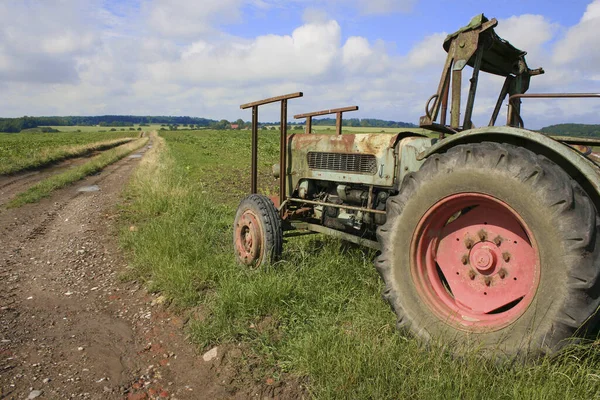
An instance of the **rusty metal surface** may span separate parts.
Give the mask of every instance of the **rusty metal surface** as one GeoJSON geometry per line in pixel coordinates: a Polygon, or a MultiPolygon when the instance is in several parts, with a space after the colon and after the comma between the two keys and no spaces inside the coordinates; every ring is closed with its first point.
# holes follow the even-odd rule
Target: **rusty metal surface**
{"type": "MultiPolygon", "coordinates": [[[[286,182],[287,178],[286,173],[287,153],[286,149],[287,141],[287,99],[281,100],[280,127],[280,168],[279,177],[280,181],[279,196],[279,202],[282,203],[286,200],[286,182]]],[[[283,209],[280,214],[283,215],[283,209]]]]}
{"type": "MultiPolygon", "coordinates": [[[[540,133],[518,128],[503,126],[497,127],[486,127],[464,131],[456,134],[444,140],[440,141],[419,155],[418,159],[422,160],[435,153],[442,152],[457,144],[464,143],[475,143],[490,140],[491,136],[505,135],[531,142],[544,147],[548,149],[558,157],[570,164],[583,175],[597,193],[600,193],[600,167],[592,161],[568,146],[540,133]]],[[[523,145],[526,147],[526,141],[523,145]]]]}
{"type": "Polygon", "coordinates": [[[600,138],[591,138],[589,137],[585,138],[581,137],[559,136],[554,136],[548,136],[557,141],[568,144],[579,145],[600,146],[600,138]]]}
{"type": "Polygon", "coordinates": [[[392,187],[394,183],[396,160],[394,152],[394,147],[399,135],[376,133],[378,134],[353,134],[341,135],[319,134],[297,134],[291,135],[288,141],[289,161],[288,160],[290,183],[287,187],[291,190],[296,187],[301,179],[313,179],[331,181],[343,183],[355,183],[387,187],[392,187]],[[322,152],[348,154],[370,154],[375,156],[377,160],[377,174],[369,174],[353,173],[337,171],[311,170],[308,165],[308,152],[322,152]]]}
{"type": "Polygon", "coordinates": [[[294,118],[297,119],[305,118],[310,116],[312,117],[316,116],[320,116],[332,114],[336,114],[340,112],[358,111],[359,107],[357,106],[349,106],[347,107],[324,110],[306,113],[294,115],[294,118]]]}
{"type": "Polygon", "coordinates": [[[267,104],[284,100],[287,100],[300,97],[303,97],[303,93],[301,92],[294,93],[278,96],[257,101],[240,105],[240,109],[245,109],[253,107],[267,104]]]}
{"type": "Polygon", "coordinates": [[[252,109],[251,141],[251,193],[253,194],[257,193],[258,160],[258,106],[253,106],[252,109]]]}
{"type": "Polygon", "coordinates": [[[423,137],[407,137],[398,142],[397,147],[399,154],[399,160],[397,174],[396,185],[399,187],[405,177],[408,173],[417,171],[425,161],[424,159],[419,159],[419,154],[420,154],[430,148],[436,140],[431,138],[423,137]]]}
{"type": "Polygon", "coordinates": [[[320,225],[302,222],[291,222],[291,225],[298,230],[305,230],[320,233],[326,234],[330,236],[342,239],[350,242],[377,250],[381,250],[380,244],[376,241],[371,240],[367,239],[354,235],[344,232],[333,229],[320,225]]]}
{"type": "MultiPolygon", "coordinates": [[[[420,118],[420,126],[440,133],[439,139],[443,139],[446,133],[453,134],[473,127],[471,117],[473,112],[478,81],[480,71],[507,77],[499,96],[490,121],[490,125],[494,124],[503,102],[507,94],[523,94],[529,89],[530,77],[544,73],[542,68],[530,69],[525,60],[526,52],[518,49],[499,37],[493,29],[498,23],[496,19],[488,19],[481,13],[471,20],[469,24],[446,38],[444,42],[444,48],[448,53],[437,91],[426,103],[425,115],[420,118]],[[473,67],[473,71],[464,112],[464,118],[461,126],[462,74],[463,70],[466,65],[473,67]],[[450,91],[450,125],[446,126],[449,93],[450,91]],[[436,123],[441,109],[441,116],[436,123]]],[[[518,105],[513,105],[518,114],[518,105]]]]}
{"type": "Polygon", "coordinates": [[[295,198],[291,198],[287,199],[291,202],[303,204],[318,205],[328,207],[337,208],[354,211],[359,211],[377,214],[385,215],[386,211],[371,209],[363,207],[352,206],[345,204],[339,204],[324,202],[295,198]]]}
{"type": "Polygon", "coordinates": [[[515,125],[518,127],[524,128],[524,124],[522,119],[520,116],[520,99],[524,98],[547,99],[579,98],[600,98],[600,93],[536,93],[526,94],[522,93],[520,94],[514,94],[509,97],[507,117],[507,125],[515,125]],[[519,124],[514,124],[515,119],[519,124]]]}
{"type": "Polygon", "coordinates": [[[332,109],[318,111],[295,115],[294,118],[297,119],[306,118],[306,133],[312,133],[312,118],[315,116],[320,116],[332,114],[336,114],[336,133],[340,136],[342,132],[342,123],[343,113],[346,112],[356,111],[360,108],[357,106],[350,106],[347,107],[332,109]]]}
{"type": "MultiPolygon", "coordinates": [[[[279,202],[273,202],[284,204],[286,195],[286,176],[287,134],[287,100],[304,96],[302,92],[289,94],[270,98],[240,105],[240,109],[252,108],[252,113],[251,136],[252,140],[251,147],[251,193],[257,193],[258,187],[257,183],[258,171],[258,106],[271,103],[281,101],[280,126],[280,183],[280,191],[279,202]]],[[[281,215],[286,211],[282,208],[280,211],[281,215]]]]}

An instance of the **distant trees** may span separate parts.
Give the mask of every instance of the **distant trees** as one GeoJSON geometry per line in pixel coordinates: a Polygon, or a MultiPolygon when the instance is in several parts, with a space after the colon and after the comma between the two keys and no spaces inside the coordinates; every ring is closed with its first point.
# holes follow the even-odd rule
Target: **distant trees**
{"type": "Polygon", "coordinates": [[[211,119],[192,117],[152,116],[103,115],[105,116],[86,116],[80,117],[76,116],[58,117],[30,117],[26,116],[18,118],[0,118],[0,132],[16,133],[22,130],[44,126],[90,126],[113,127],[132,127],[136,124],[143,126],[147,126],[150,124],[162,124],[161,126],[176,124],[196,125],[198,127],[208,127],[217,121],[211,119]]]}
{"type": "Polygon", "coordinates": [[[210,128],[219,130],[230,129],[231,125],[229,121],[224,119],[221,120],[211,125],[210,124],[210,128]]]}
{"type": "MultiPolygon", "coordinates": [[[[46,126],[73,126],[77,125],[86,126],[115,127],[124,127],[131,128],[135,125],[144,126],[151,124],[158,124],[162,127],[170,129],[171,126],[184,127],[191,129],[209,128],[214,129],[231,129],[232,122],[224,119],[218,121],[211,119],[191,117],[157,116],[133,116],[105,115],[103,116],[89,116],[79,117],[75,116],[59,117],[32,117],[26,116],[18,118],[0,118],[0,132],[20,132],[21,130],[46,126]]],[[[415,127],[415,125],[408,123],[365,118],[361,119],[355,118],[343,119],[343,126],[351,126],[393,128],[415,127]]],[[[557,126],[559,131],[565,131],[582,132],[583,136],[597,135],[599,130],[597,125],[565,124],[557,126]]],[[[323,118],[321,119],[313,119],[313,125],[335,126],[335,118],[323,118]]],[[[232,124],[237,125],[237,129],[251,129],[251,123],[239,118],[232,124]]],[[[280,123],[262,122],[261,126],[279,125],[280,123]]],[[[294,127],[304,123],[291,123],[287,129],[295,129],[294,127]]]]}
{"type": "Polygon", "coordinates": [[[586,124],[567,123],[563,124],[560,124],[548,126],[541,129],[540,132],[547,134],[566,136],[596,137],[600,137],[600,125],[594,124],[586,124]]]}

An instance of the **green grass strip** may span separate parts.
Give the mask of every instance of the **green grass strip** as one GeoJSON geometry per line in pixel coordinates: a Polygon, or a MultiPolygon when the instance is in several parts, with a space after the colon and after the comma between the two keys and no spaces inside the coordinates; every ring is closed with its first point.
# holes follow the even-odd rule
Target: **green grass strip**
{"type": "Polygon", "coordinates": [[[62,188],[87,176],[99,171],[145,145],[148,141],[148,138],[142,138],[112,149],[92,158],[91,160],[80,166],[69,170],[63,173],[52,176],[35,184],[27,190],[19,194],[7,204],[7,208],[12,208],[19,207],[25,204],[37,202],[41,199],[49,196],[54,190],[62,188]]]}
{"type": "Polygon", "coordinates": [[[135,138],[120,138],[111,140],[81,145],[62,146],[57,149],[42,149],[32,157],[22,158],[15,160],[9,159],[10,163],[6,165],[0,165],[0,175],[9,174],[31,169],[44,167],[57,162],[72,158],[83,156],[96,151],[102,151],[131,142],[135,138]]]}

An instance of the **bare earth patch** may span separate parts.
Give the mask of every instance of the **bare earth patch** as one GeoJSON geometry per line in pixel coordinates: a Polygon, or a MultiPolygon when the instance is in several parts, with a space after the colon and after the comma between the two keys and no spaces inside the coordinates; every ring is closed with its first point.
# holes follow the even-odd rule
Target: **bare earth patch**
{"type": "Polygon", "coordinates": [[[87,178],[70,187],[55,192],[50,198],[20,208],[0,211],[0,280],[4,283],[0,295],[0,398],[83,398],[87,399],[158,398],[196,399],[203,398],[244,398],[274,394],[258,387],[232,391],[227,385],[234,379],[221,364],[228,352],[221,348],[214,359],[206,362],[186,340],[182,329],[186,319],[168,311],[161,297],[150,295],[136,282],[120,282],[119,275],[126,269],[126,263],[119,252],[117,241],[115,205],[139,158],[126,157],[98,174],[87,178]],[[78,187],[98,185],[99,191],[79,192],[78,187]]]}

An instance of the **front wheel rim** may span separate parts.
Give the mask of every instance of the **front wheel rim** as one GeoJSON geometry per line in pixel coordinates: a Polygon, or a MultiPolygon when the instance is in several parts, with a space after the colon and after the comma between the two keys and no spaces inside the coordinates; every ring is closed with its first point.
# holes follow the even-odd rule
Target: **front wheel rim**
{"type": "Polygon", "coordinates": [[[443,198],[434,204],[419,221],[411,242],[411,274],[419,295],[439,319],[451,325],[467,331],[498,330],[516,321],[527,310],[535,295],[540,281],[540,255],[534,236],[520,215],[506,203],[486,194],[476,193],[460,193],[443,198]]]}
{"type": "Polygon", "coordinates": [[[258,261],[261,255],[263,244],[263,239],[258,217],[251,210],[246,210],[241,215],[235,226],[235,247],[239,258],[245,265],[252,265],[258,261]]]}

